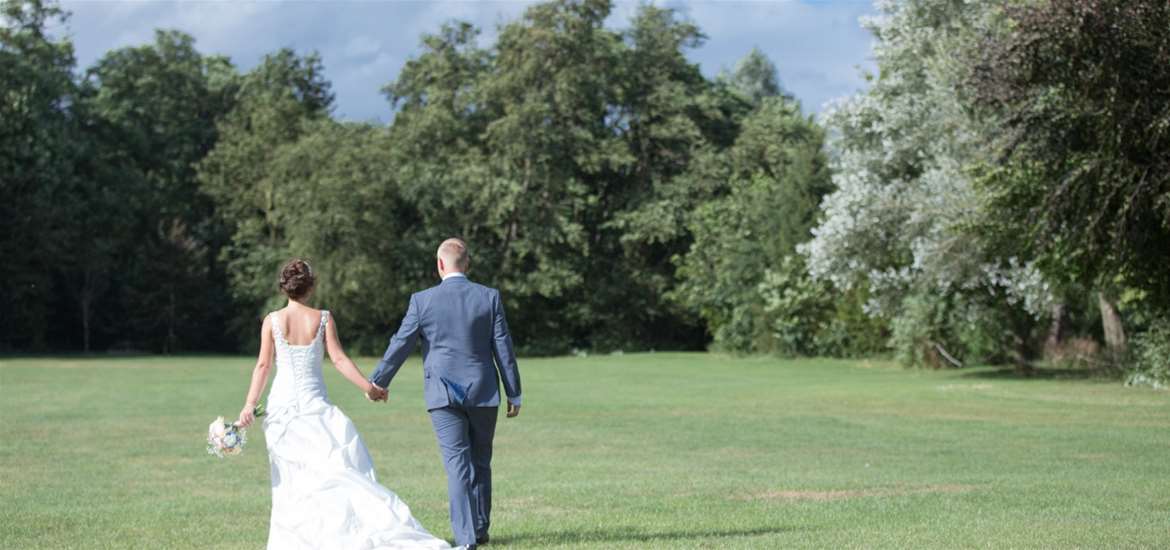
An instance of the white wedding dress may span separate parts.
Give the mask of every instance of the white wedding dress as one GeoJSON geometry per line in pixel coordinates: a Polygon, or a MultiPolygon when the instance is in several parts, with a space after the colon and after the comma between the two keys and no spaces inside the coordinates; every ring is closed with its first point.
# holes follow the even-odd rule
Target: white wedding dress
{"type": "Polygon", "coordinates": [[[369,452],[351,420],[328,400],[322,373],[324,335],[329,319],[328,311],[323,311],[316,336],[309,345],[290,345],[282,334],[280,318],[270,313],[276,352],[276,372],[267,401],[264,429],[271,468],[272,504],[268,550],[318,549],[362,550],[451,548],[446,542],[431,535],[414,519],[408,506],[393,492],[377,483],[369,452]]]}

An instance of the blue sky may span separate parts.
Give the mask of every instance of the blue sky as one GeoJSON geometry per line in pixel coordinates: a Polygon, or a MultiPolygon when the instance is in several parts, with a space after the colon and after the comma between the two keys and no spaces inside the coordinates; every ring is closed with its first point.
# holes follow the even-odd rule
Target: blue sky
{"type": "MultiPolygon", "coordinates": [[[[481,45],[493,44],[499,24],[517,19],[532,2],[525,0],[493,1],[296,1],[284,2],[138,1],[64,0],[61,5],[73,14],[68,26],[81,68],[88,66],[110,49],[150,42],[155,28],[179,29],[194,36],[200,52],[226,54],[241,68],[251,68],[264,54],[283,47],[320,52],[338,100],[334,115],[349,120],[386,122],[392,118],[389,105],[379,90],[396,76],[406,60],[417,54],[420,35],[437,30],[445,20],[466,19],[482,29],[481,45]]],[[[864,86],[861,69],[874,70],[870,57],[871,35],[859,26],[859,17],[875,12],[870,0],[839,0],[819,2],[772,0],[744,1],[669,1],[654,3],[670,7],[697,24],[708,37],[703,46],[688,53],[707,75],[714,75],[743,57],[754,45],[766,53],[778,67],[782,85],[802,101],[806,112],[819,112],[826,101],[856,92],[864,86]]],[[[624,29],[641,2],[617,1],[606,26],[624,29]]]]}

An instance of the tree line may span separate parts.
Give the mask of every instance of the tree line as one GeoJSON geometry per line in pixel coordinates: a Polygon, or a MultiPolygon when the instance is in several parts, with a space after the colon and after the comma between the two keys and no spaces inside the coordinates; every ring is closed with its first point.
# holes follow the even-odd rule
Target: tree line
{"type": "Polygon", "coordinates": [[[0,38],[0,166],[4,195],[0,349],[227,351],[250,348],[261,312],[276,306],[274,271],[286,256],[308,256],[322,275],[316,302],[339,312],[351,345],[373,352],[397,324],[410,292],[433,283],[433,248],[446,236],[460,236],[472,243],[474,276],[503,290],[517,341],[527,353],[714,347],[739,352],[848,356],[894,353],[909,365],[1009,361],[1024,367],[1047,355],[1113,366],[1131,363],[1166,341],[1170,200],[1168,185],[1167,6],[1151,1],[1072,0],[970,3],[947,0],[911,0],[883,5],[869,22],[878,69],[864,90],[814,119],[780,86],[776,66],[753,50],[734,69],[708,79],[685,55],[704,41],[701,30],[669,9],[644,5],[624,29],[607,28],[608,0],[556,1],[536,5],[500,28],[494,44],[481,45],[471,24],[452,22],[421,38],[421,49],[383,89],[395,118],[389,125],[342,122],[331,117],[334,98],[320,56],[281,49],[244,72],[225,57],[199,53],[190,35],[158,30],[153,43],[114,50],[79,72],[68,40],[46,31],[66,14],[43,0],[5,0],[0,38]]]}

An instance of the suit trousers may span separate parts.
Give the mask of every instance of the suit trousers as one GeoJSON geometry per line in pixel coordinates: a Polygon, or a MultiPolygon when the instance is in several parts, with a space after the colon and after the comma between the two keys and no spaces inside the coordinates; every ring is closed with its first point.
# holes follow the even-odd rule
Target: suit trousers
{"type": "Polygon", "coordinates": [[[477,537],[486,535],[490,526],[491,496],[491,463],[493,439],[497,421],[498,407],[448,407],[429,410],[430,416],[447,474],[450,515],[452,527],[457,545],[474,545],[477,537]]]}

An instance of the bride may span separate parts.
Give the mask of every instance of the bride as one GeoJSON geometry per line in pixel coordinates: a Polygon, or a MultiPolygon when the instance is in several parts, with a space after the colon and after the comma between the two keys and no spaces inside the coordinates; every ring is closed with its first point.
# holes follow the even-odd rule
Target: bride
{"type": "Polygon", "coordinates": [[[267,401],[267,418],[263,423],[270,463],[272,503],[268,549],[273,550],[300,549],[426,549],[449,548],[448,543],[429,534],[413,516],[407,505],[393,492],[377,483],[370,455],[352,421],[328,400],[321,367],[325,349],[336,369],[372,400],[385,399],[385,391],[371,385],[347,356],[339,343],[338,330],[327,311],[314,309],[304,303],[314,288],[315,278],[308,263],[298,258],[288,261],[280,272],[279,287],[289,300],[287,307],[269,314],[263,322],[260,353],[238,424],[247,427],[254,421],[253,411],[268,379],[275,349],[276,374],[267,401]]]}

